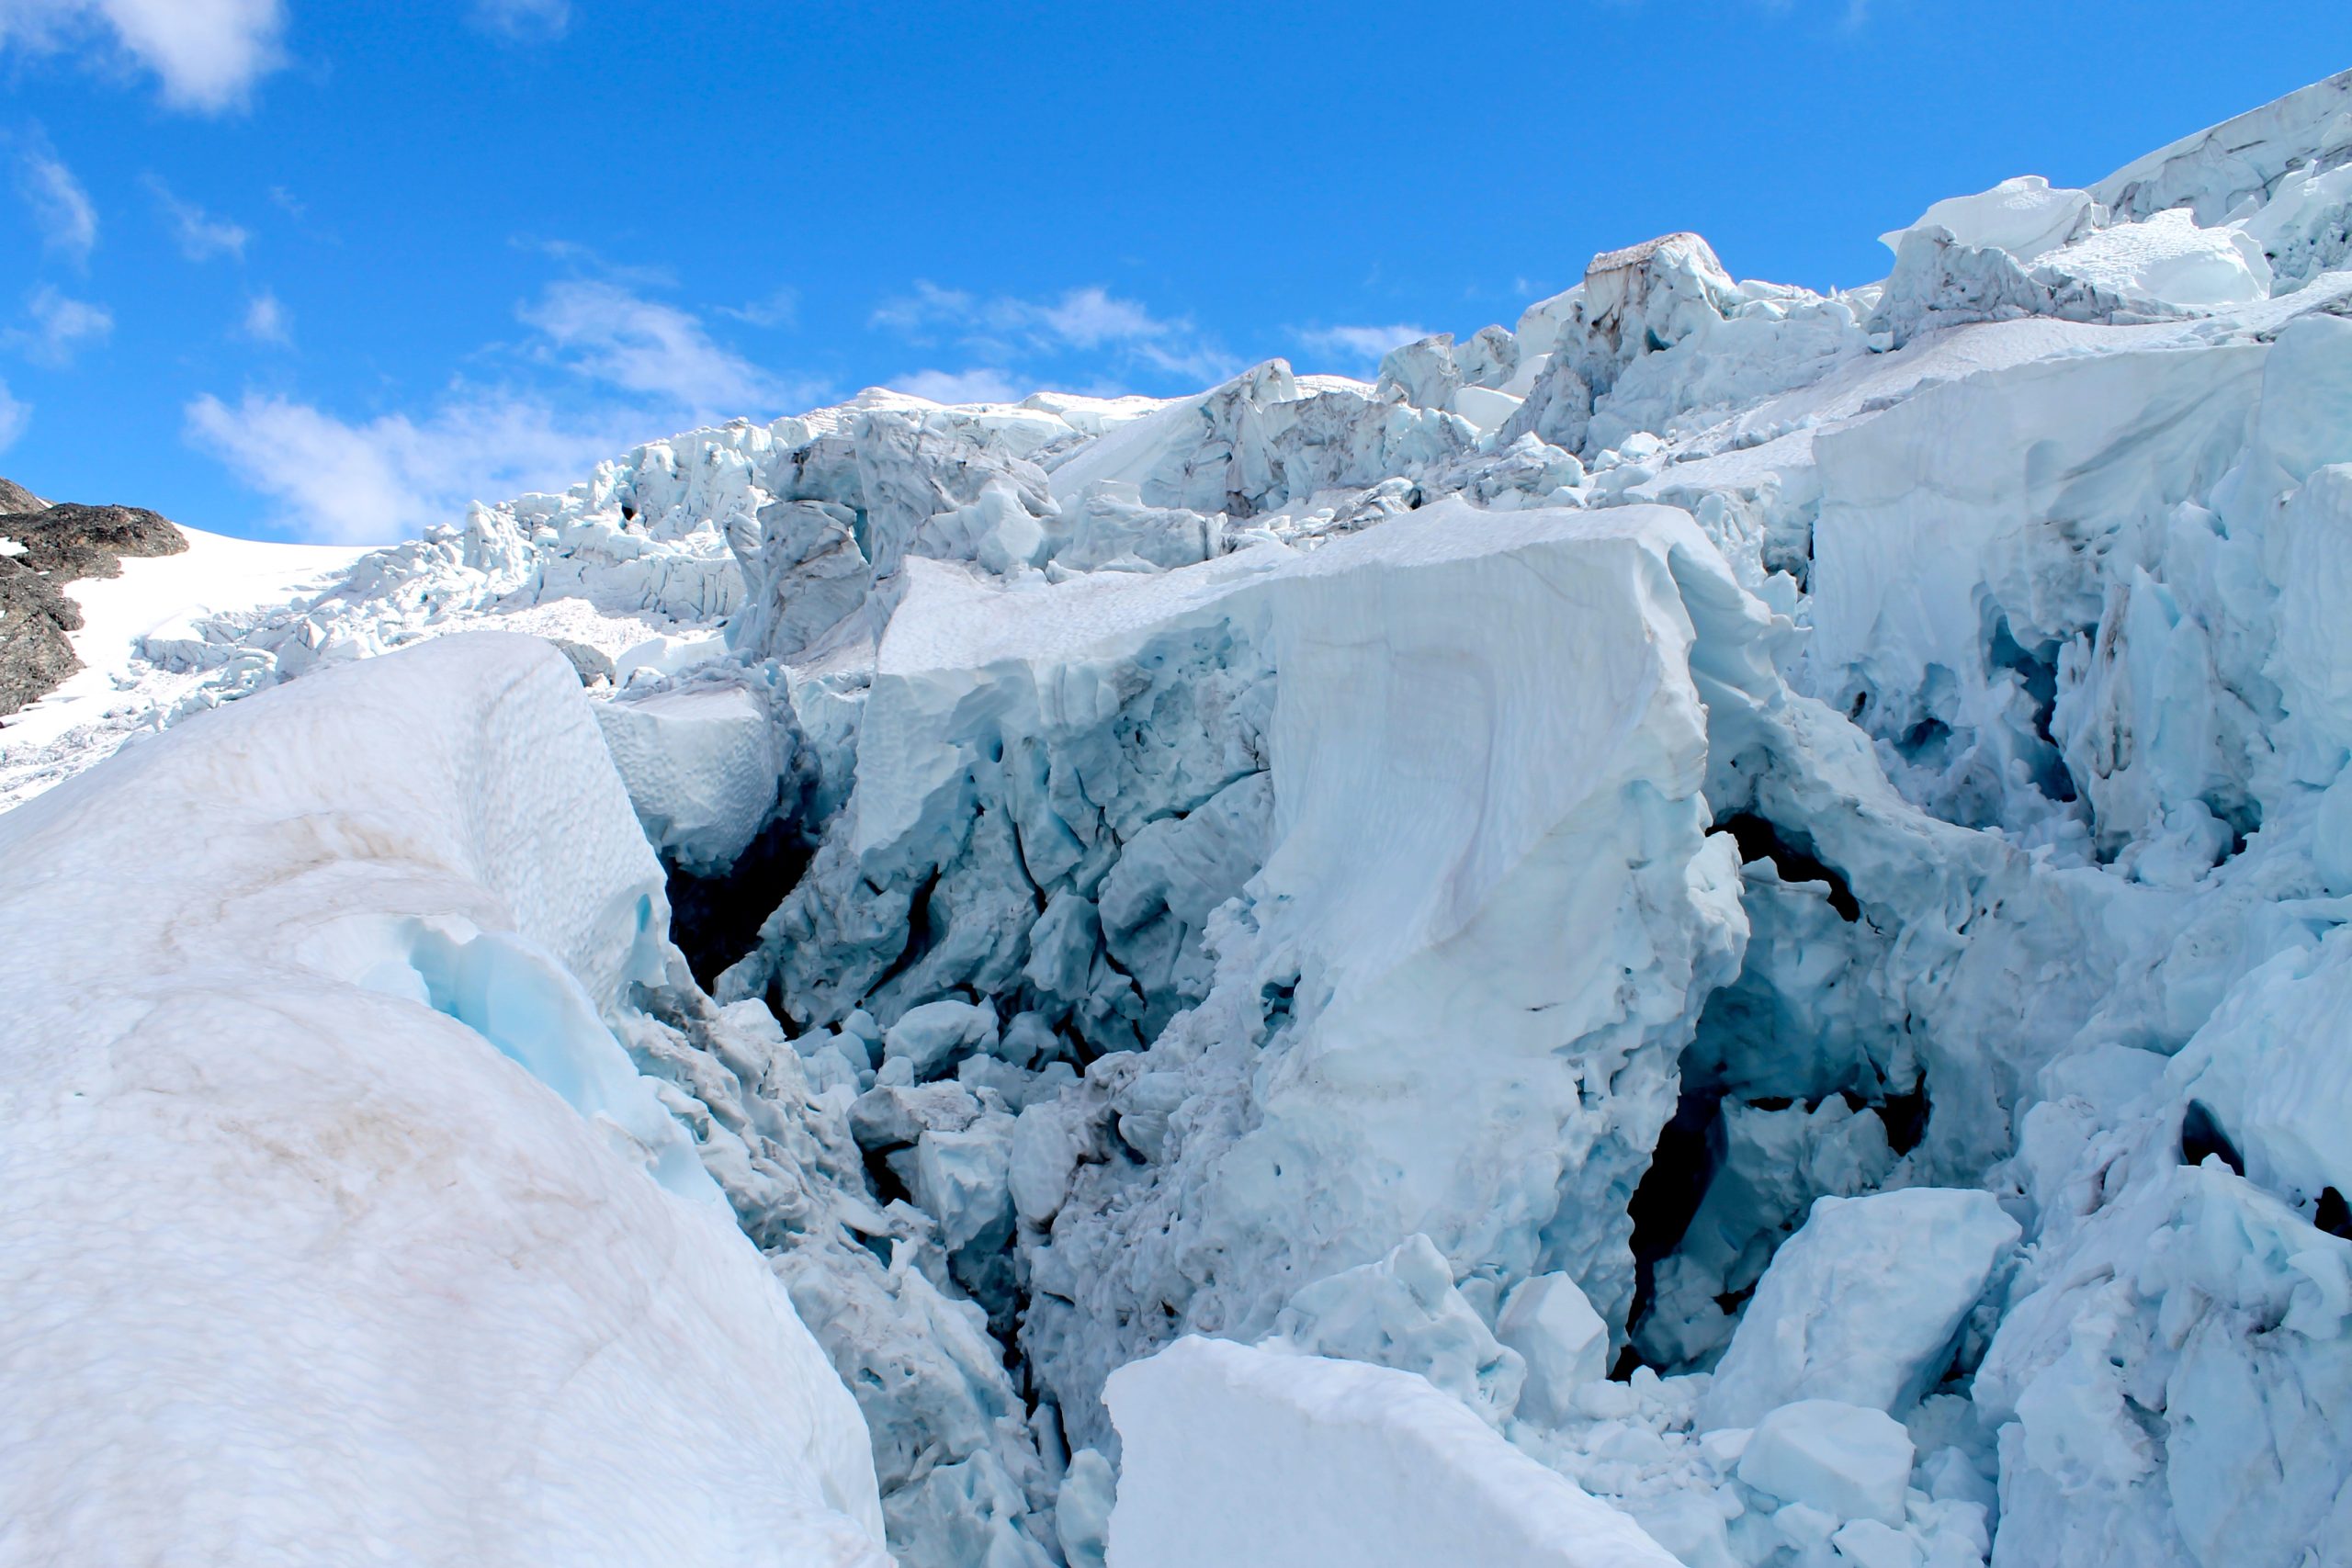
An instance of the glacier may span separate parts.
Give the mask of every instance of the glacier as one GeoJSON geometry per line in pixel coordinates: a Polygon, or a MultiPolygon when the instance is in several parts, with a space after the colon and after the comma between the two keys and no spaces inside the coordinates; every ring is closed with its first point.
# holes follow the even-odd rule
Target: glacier
{"type": "Polygon", "coordinates": [[[1741,278],[1694,232],[1616,248],[1511,323],[1401,345],[1367,382],[1266,362],[1197,395],[945,406],[898,393],[647,442],[563,492],[488,503],[422,539],[355,556],[215,541],[76,583],[78,676],[0,728],[9,1002],[4,1558],[136,1553],[164,1527],[263,1556],[319,1529],[483,1561],[881,1562],[933,1568],[1444,1560],[1738,1568],[2352,1564],[2352,72],[2170,145],[2083,189],[2020,175],[1888,230],[1884,279],[1827,293],[1741,278]]]}

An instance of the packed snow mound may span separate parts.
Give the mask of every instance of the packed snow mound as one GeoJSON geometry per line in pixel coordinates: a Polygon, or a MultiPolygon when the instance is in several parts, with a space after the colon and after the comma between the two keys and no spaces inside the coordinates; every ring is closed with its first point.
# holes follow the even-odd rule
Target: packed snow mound
{"type": "Polygon", "coordinates": [[[1937,200],[1913,224],[1881,236],[1882,242],[1899,255],[1904,239],[1912,232],[1939,227],[1950,232],[1957,243],[1973,247],[1999,249],[2026,263],[2071,241],[2106,218],[2105,210],[2086,191],[2052,188],[2045,177],[2030,175],[2008,179],[1982,193],[1937,200]]]}
{"type": "Polygon", "coordinates": [[[2260,243],[2240,227],[2199,228],[2188,211],[2174,208],[2143,221],[2101,229],[2062,245],[2046,256],[2046,266],[2090,288],[2127,298],[2141,297],[2179,306],[2220,306],[2247,303],[2267,297],[2273,278],[2260,243]]]}
{"type": "Polygon", "coordinates": [[[853,1403],[601,1016],[661,953],[662,882],[569,665],[540,643],[469,637],[324,675],[179,728],[0,819],[0,928],[10,949],[0,1296],[9,1302],[0,1376],[0,1541],[11,1561],[300,1560],[334,1540],[417,1561],[882,1564],[881,1522],[865,1429],[853,1403]]]}
{"type": "Polygon", "coordinates": [[[1192,1568],[1209,1562],[1238,1568],[1378,1568],[1455,1562],[1514,1568],[1675,1568],[1676,1560],[1624,1517],[1516,1450],[1420,1378],[1357,1362],[1269,1352],[1215,1339],[1186,1338],[1117,1372],[1108,1393],[1125,1452],[1108,1540],[1111,1568],[1192,1568]]]}

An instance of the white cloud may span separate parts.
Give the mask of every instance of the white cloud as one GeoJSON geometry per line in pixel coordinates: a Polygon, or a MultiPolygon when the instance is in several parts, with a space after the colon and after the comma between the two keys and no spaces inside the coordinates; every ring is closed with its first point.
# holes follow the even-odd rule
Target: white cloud
{"type": "Polygon", "coordinates": [[[1001,370],[978,368],[957,372],[926,368],[887,383],[893,389],[947,404],[1016,402],[1026,394],[1001,370]]]}
{"type": "Polygon", "coordinates": [[[49,149],[44,139],[37,137],[21,151],[17,161],[17,188],[31,209],[46,248],[79,262],[85,262],[97,241],[98,220],[94,204],[70,168],[49,149]]]}
{"type": "Polygon", "coordinates": [[[8,342],[32,362],[53,367],[69,367],[84,346],[103,341],[110,334],[114,322],[110,311],[101,305],[68,298],[51,286],[41,286],[28,298],[27,310],[33,323],[32,330],[16,329],[7,333],[8,342]]]}
{"type": "Polygon", "coordinates": [[[712,339],[697,317],[669,304],[645,299],[610,281],[574,279],[550,284],[537,301],[520,308],[519,318],[541,333],[554,356],[575,374],[632,392],[652,395],[698,415],[743,416],[791,400],[793,390],[712,339]]]}
{"type": "Polygon", "coordinates": [[[28,425],[32,412],[32,406],[13,397],[4,382],[0,382],[0,452],[8,449],[20,438],[28,425]]]}
{"type": "Polygon", "coordinates": [[[869,317],[869,325],[891,329],[912,335],[936,323],[969,324],[978,319],[980,302],[968,292],[944,289],[925,280],[918,280],[912,295],[885,300],[869,317]]]}
{"type": "Polygon", "coordinates": [[[171,222],[175,239],[184,257],[197,263],[225,254],[242,259],[250,234],[243,227],[229,220],[213,217],[198,205],[180,198],[159,179],[151,176],[146,183],[171,222]]]}
{"type": "Polygon", "coordinates": [[[513,39],[529,41],[552,40],[567,32],[571,18],[570,0],[476,0],[472,16],[477,26],[513,39]]]}
{"type": "MultiPolygon", "coordinates": [[[[564,487],[589,472],[596,461],[654,435],[711,419],[766,410],[795,396],[820,397],[823,389],[780,381],[714,341],[695,315],[605,280],[570,279],[552,284],[517,313],[536,332],[522,355],[602,389],[585,404],[517,388],[455,388],[422,414],[398,412],[355,423],[293,398],[248,391],[234,404],[208,393],[186,406],[188,439],[226,463],[245,483],[280,502],[287,525],[311,537],[354,542],[388,540],[462,517],[468,502],[564,487]]],[[[275,297],[265,292],[249,306],[244,329],[258,339],[285,333],[289,323],[275,297]]]]}
{"type": "Polygon", "coordinates": [[[255,342],[280,346],[291,346],[291,317],[271,289],[265,289],[251,299],[241,324],[242,333],[255,342]]]}
{"type": "Polygon", "coordinates": [[[283,0],[0,0],[0,43],[45,51],[84,48],[99,39],[111,39],[111,50],[152,72],[161,80],[165,101],[178,107],[217,112],[243,105],[258,78],[285,62],[279,41],[285,20],[283,0]]]}
{"type": "Polygon", "coordinates": [[[788,286],[780,286],[762,299],[739,307],[720,307],[719,313],[760,328],[789,328],[797,324],[798,292],[788,286]]]}
{"type": "Polygon", "coordinates": [[[1159,319],[1138,302],[1117,299],[1097,285],[1069,290],[1054,300],[1035,301],[1002,296],[987,299],[919,280],[912,294],[886,301],[870,317],[871,323],[916,335],[936,327],[1023,339],[1034,352],[1097,347],[1106,343],[1134,343],[1184,335],[1192,331],[1189,321],[1159,319]]]}
{"type": "Polygon", "coordinates": [[[1030,300],[1006,296],[985,298],[920,280],[911,294],[884,301],[871,315],[869,324],[897,332],[925,346],[947,334],[975,355],[1001,359],[1044,358],[1110,350],[1119,361],[1137,363],[1199,381],[1219,380],[1239,368],[1236,361],[1201,335],[1189,318],[1160,318],[1139,302],[1114,296],[1098,285],[1070,289],[1051,299],[1030,300]]]}
{"type": "MultiPolygon", "coordinates": [[[[283,524],[306,536],[348,542],[385,541],[462,517],[469,502],[565,487],[588,474],[597,461],[654,436],[718,418],[769,410],[797,396],[820,401],[824,387],[777,379],[714,340],[695,315],[605,279],[568,279],[552,284],[516,312],[535,332],[524,344],[488,350],[485,356],[566,373],[542,387],[456,385],[420,412],[398,411],[355,422],[293,397],[248,390],[235,401],[207,393],[186,405],[187,440],[224,462],[246,485],[279,502],[283,524]]],[[[282,306],[266,291],[251,301],[243,326],[256,339],[285,333],[289,324],[282,306]]]]}
{"type": "Polygon", "coordinates": [[[1342,325],[1297,332],[1297,339],[1306,350],[1359,365],[1374,364],[1391,349],[1432,334],[1429,328],[1406,323],[1385,325],[1342,325]]]}
{"type": "Polygon", "coordinates": [[[1056,337],[1076,347],[1091,348],[1106,342],[1146,342],[1180,334],[1189,330],[1189,322],[1161,321],[1137,302],[1115,299],[1097,285],[1066,292],[1059,300],[1038,310],[1038,318],[1056,337]]]}
{"type": "Polygon", "coordinates": [[[245,483],[282,502],[285,522],[308,537],[334,542],[382,543],[417,533],[429,524],[460,521],[469,502],[562,488],[588,472],[596,461],[646,435],[630,416],[567,422],[542,400],[509,393],[458,391],[421,422],[397,412],[354,424],[292,399],[248,393],[234,406],[205,394],[186,408],[189,440],[225,462],[245,483]]]}

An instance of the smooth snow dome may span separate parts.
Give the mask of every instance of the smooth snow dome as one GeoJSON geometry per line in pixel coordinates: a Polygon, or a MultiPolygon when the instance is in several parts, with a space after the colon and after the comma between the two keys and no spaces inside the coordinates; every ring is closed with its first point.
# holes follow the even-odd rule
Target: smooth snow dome
{"type": "Polygon", "coordinates": [[[1891,251],[1899,251],[1905,234],[1938,225],[1950,231],[1962,245],[1998,247],[2021,261],[2030,261],[2072,240],[2098,209],[2088,192],[2052,188],[2045,177],[2030,175],[2008,179],[1982,193],[1937,200],[1912,224],[1880,237],[1891,251]]]}
{"type": "Polygon", "coordinates": [[[1370,383],[1260,363],[1190,396],[951,405],[875,388],[841,405],[646,440],[555,493],[511,497],[385,551],[235,559],[210,543],[80,584],[87,676],[1,732],[0,931],[14,956],[0,1131],[0,1560],[308,1560],[317,1540],[420,1562],[898,1562],[903,1568],[1512,1562],[1733,1568],[2298,1568],[2352,1562],[2352,1089],[2343,1022],[2352,992],[2352,73],[2066,191],[2026,177],[1930,208],[1880,280],[1827,293],[1736,276],[1698,234],[1624,239],[1506,327],[1406,337],[1370,383]]]}
{"type": "Polygon", "coordinates": [[[1511,1568],[1674,1568],[1675,1560],[1626,1518],[1515,1450],[1419,1377],[1345,1360],[1272,1353],[1215,1340],[1187,1338],[1114,1376],[1109,1395],[1126,1453],[1110,1526],[1108,1562],[1119,1568],[1416,1568],[1442,1561],[1511,1568]]]}
{"type": "Polygon", "coordinates": [[[863,1422],[785,1295],[718,1202],[673,1195],[647,1177],[681,1130],[664,1113],[631,1128],[565,1103],[585,1066],[510,1060],[499,1044],[390,978],[405,954],[442,942],[494,942],[544,999],[506,986],[509,1032],[545,1030],[514,1006],[576,1007],[629,1083],[641,1084],[596,1020],[660,942],[661,880],[568,664],[524,638],[465,637],[334,672],[191,722],[0,818],[0,928],[9,952],[0,1236],[0,1555],[17,1562],[316,1561],[323,1544],[387,1560],[482,1562],[881,1564],[881,1523],[863,1422]]]}

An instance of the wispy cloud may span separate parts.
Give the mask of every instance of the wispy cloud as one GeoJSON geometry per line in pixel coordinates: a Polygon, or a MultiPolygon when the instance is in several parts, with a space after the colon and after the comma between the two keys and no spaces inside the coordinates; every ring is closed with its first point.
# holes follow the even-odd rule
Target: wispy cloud
{"type": "Polygon", "coordinates": [[[517,315],[542,335],[544,353],[574,374],[630,392],[653,396],[697,415],[742,415],[780,407],[803,389],[778,380],[712,338],[699,317],[673,305],[647,298],[611,281],[570,278],[549,285],[539,299],[522,307],[517,315]]]}
{"type": "Polygon", "coordinates": [[[569,28],[571,15],[570,0],[476,0],[470,14],[477,28],[519,41],[548,41],[562,37],[569,28]]]}
{"type": "Polygon", "coordinates": [[[460,389],[421,419],[396,412],[353,423],[298,400],[249,392],[233,404],[206,394],[185,409],[189,440],[225,463],[246,483],[281,503],[280,524],[306,537],[340,542],[381,543],[415,534],[431,524],[461,520],[469,502],[564,487],[646,432],[617,418],[568,420],[542,400],[526,395],[460,389]]]}
{"type": "Polygon", "coordinates": [[[165,102],[175,107],[214,114],[243,105],[256,81],[286,62],[280,42],[285,18],[283,0],[0,0],[0,49],[14,47],[30,51],[86,53],[108,66],[126,60],[154,73],[161,83],[165,102]]]}
{"type": "Polygon", "coordinates": [[[549,239],[519,233],[508,240],[513,248],[543,255],[566,266],[573,275],[592,276],[636,289],[671,289],[676,288],[676,276],[668,266],[616,261],[585,243],[561,238],[549,239]]]}
{"type": "Polygon", "coordinates": [[[947,404],[994,403],[1016,402],[1026,394],[1002,371],[987,367],[954,372],[927,368],[892,380],[887,384],[893,389],[947,404]]]}
{"type": "Polygon", "coordinates": [[[1391,349],[1432,334],[1430,330],[1416,324],[1396,323],[1385,325],[1340,325],[1298,331],[1295,335],[1304,350],[1359,367],[1374,365],[1391,349]]]}
{"type": "MultiPolygon", "coordinates": [[[[826,388],[770,374],[717,340],[697,315],[607,277],[560,279],[516,309],[531,334],[521,343],[486,347],[477,361],[507,366],[511,377],[497,384],[458,383],[418,406],[352,419],[296,396],[249,389],[236,399],[208,393],[185,405],[187,439],[228,466],[244,484],[278,502],[280,525],[303,536],[352,542],[390,540],[462,517],[468,502],[563,487],[587,475],[597,461],[654,435],[729,416],[776,412],[821,400],[826,388]]],[[[291,326],[282,304],[266,291],[250,301],[243,330],[260,341],[285,341],[291,326]]]]}
{"type": "Polygon", "coordinates": [[[257,343],[284,347],[292,345],[290,315],[272,290],[265,289],[250,299],[239,329],[243,335],[257,343]]]}
{"type": "Polygon", "coordinates": [[[870,325],[898,333],[922,347],[951,341],[977,358],[999,362],[1055,359],[1073,354],[1109,352],[1114,360],[1200,381],[1218,380],[1238,369],[1238,362],[1201,333],[1188,317],[1159,317],[1140,302],[1118,298],[1098,285],[1073,288],[1049,299],[1024,299],[1009,296],[984,297],[920,280],[910,294],[888,299],[871,314],[870,325]]]}
{"type": "Polygon", "coordinates": [[[761,299],[739,307],[720,307],[718,313],[759,328],[789,328],[797,325],[798,292],[788,286],[780,286],[761,299]]]}
{"type": "Polygon", "coordinates": [[[41,286],[28,298],[27,314],[32,323],[29,329],[13,329],[6,334],[8,343],[31,362],[59,369],[70,366],[84,347],[106,341],[115,325],[111,312],[100,304],[66,298],[51,286],[41,286]]]}
{"type": "Polygon", "coordinates": [[[37,133],[20,147],[17,160],[17,188],[30,209],[46,249],[80,264],[86,261],[98,238],[98,217],[94,204],[75,175],[49,145],[45,138],[37,133]]]}
{"type": "MultiPolygon", "coordinates": [[[[204,394],[185,404],[187,440],[226,465],[243,484],[277,502],[278,525],[297,536],[343,541],[388,541],[463,517],[468,503],[564,487],[588,475],[598,461],[659,434],[739,415],[766,416],[825,401],[825,384],[765,369],[723,341],[703,316],[661,296],[674,286],[666,272],[610,263],[582,244],[516,237],[516,248],[548,256],[579,276],[559,277],[514,307],[525,334],[484,346],[469,357],[477,373],[440,391],[356,414],[288,390],[253,389],[204,394]]],[[[286,344],[293,338],[290,313],[271,290],[251,295],[238,331],[254,341],[286,344]]]]}
{"type": "Polygon", "coordinates": [[[170,223],[175,243],[185,257],[198,263],[224,254],[241,259],[250,236],[245,229],[233,221],[214,217],[200,206],[179,197],[159,177],[150,175],[146,183],[170,223]]]}
{"type": "Polygon", "coordinates": [[[0,451],[6,451],[21,437],[30,420],[32,406],[12,396],[5,382],[0,382],[0,451]]]}
{"type": "Polygon", "coordinates": [[[983,321],[987,316],[980,299],[967,291],[945,289],[926,280],[918,280],[911,294],[887,299],[871,313],[868,325],[891,330],[908,337],[926,341],[936,341],[932,330],[943,324],[962,329],[983,321]]]}

